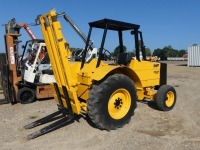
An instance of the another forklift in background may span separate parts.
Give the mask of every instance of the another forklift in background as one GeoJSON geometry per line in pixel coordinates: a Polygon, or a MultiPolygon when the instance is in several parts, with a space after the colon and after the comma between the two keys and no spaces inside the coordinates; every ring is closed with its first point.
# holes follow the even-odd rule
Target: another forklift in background
{"type": "Polygon", "coordinates": [[[48,99],[53,97],[53,93],[55,92],[50,86],[50,82],[55,82],[55,79],[53,73],[48,55],[44,41],[45,40],[37,39],[33,39],[35,40],[30,40],[26,42],[25,46],[23,46],[24,50],[21,59],[21,70],[22,80],[17,83],[19,90],[17,94],[17,100],[24,104],[33,102],[36,99],[48,99]]]}
{"type": "MultiPolygon", "coordinates": [[[[21,27],[25,27],[24,28],[27,32],[31,38],[32,40],[26,42],[30,44],[28,45],[34,46],[35,44],[39,46],[41,45],[45,45],[44,40],[40,40],[36,39],[34,34],[31,31],[26,23],[21,24],[17,24],[15,19],[10,20],[5,26],[6,33],[4,37],[5,41],[6,57],[6,63],[3,65],[1,74],[2,80],[3,91],[5,98],[5,100],[9,103],[14,104],[18,102],[24,104],[33,102],[35,99],[35,97],[40,98],[49,98],[53,96],[54,95],[52,95],[54,91],[50,86],[50,85],[45,83],[45,84],[42,83],[35,85],[35,83],[29,84],[25,81],[23,77],[24,77],[23,74],[27,67],[23,67],[21,61],[23,58],[21,59],[19,55],[19,43],[22,42],[18,40],[18,37],[21,36],[20,31],[21,27]]],[[[23,51],[23,55],[24,55],[26,50],[26,46],[25,46],[23,51]]],[[[29,49],[29,53],[33,53],[33,49],[29,49]]],[[[27,61],[31,59],[31,55],[26,59],[28,59],[27,61]]],[[[34,76],[29,74],[31,78],[32,76],[34,76]]]]}
{"type": "Polygon", "coordinates": [[[61,29],[61,25],[55,10],[51,10],[50,12],[39,17],[42,32],[47,48],[53,71],[55,76],[56,82],[51,85],[55,88],[56,94],[53,95],[58,105],[58,111],[46,117],[31,123],[25,126],[26,130],[32,128],[50,121],[51,120],[55,120],[55,116],[60,115],[64,116],[63,118],[36,132],[28,136],[28,139],[32,139],[61,127],[73,121],[74,115],[86,114],[97,127],[103,130],[114,130],[122,127],[130,121],[136,107],[136,102],[146,99],[155,101],[159,109],[163,111],[168,111],[172,109],[176,102],[176,92],[174,88],[167,84],[167,65],[164,63],[147,61],[146,58],[145,49],[141,31],[139,31],[140,26],[135,24],[108,19],[104,19],[89,23],[90,28],[82,60],[82,62],[71,62],[66,59],[68,56],[69,46],[62,33],[61,29]],[[104,49],[104,45],[108,29],[117,32],[119,41],[120,49],[117,65],[110,65],[105,63],[101,60],[104,49]],[[103,29],[103,35],[98,58],[94,58],[90,61],[86,63],[86,55],[90,45],[89,43],[93,28],[103,29]],[[136,51],[136,59],[123,51],[123,32],[130,31],[131,38],[133,38],[136,51]],[[143,60],[140,60],[139,53],[142,50],[143,60]],[[139,40],[141,41],[141,45],[139,44],[139,40]]]}

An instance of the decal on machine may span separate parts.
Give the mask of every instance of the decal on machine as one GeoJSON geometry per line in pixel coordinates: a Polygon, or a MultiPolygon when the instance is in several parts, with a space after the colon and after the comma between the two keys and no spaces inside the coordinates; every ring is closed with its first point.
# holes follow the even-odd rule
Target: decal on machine
{"type": "Polygon", "coordinates": [[[10,58],[11,64],[15,64],[15,62],[14,51],[13,47],[10,47],[10,58]]]}

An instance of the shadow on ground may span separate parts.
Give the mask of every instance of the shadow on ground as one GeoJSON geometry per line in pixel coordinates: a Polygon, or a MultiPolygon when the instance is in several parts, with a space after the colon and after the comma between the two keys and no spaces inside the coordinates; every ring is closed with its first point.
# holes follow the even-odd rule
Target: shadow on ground
{"type": "Polygon", "coordinates": [[[187,64],[178,64],[175,66],[187,66],[187,64]]]}
{"type": "Polygon", "coordinates": [[[140,103],[146,104],[146,105],[155,110],[156,110],[160,111],[157,106],[155,101],[141,100],[143,101],[137,101],[140,103]]]}

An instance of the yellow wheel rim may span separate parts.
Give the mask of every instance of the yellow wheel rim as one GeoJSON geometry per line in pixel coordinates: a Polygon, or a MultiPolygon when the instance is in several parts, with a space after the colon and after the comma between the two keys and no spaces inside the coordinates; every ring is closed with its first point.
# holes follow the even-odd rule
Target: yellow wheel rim
{"type": "Polygon", "coordinates": [[[120,119],[124,117],[128,112],[130,108],[131,104],[131,97],[129,93],[126,89],[119,89],[114,92],[113,93],[110,98],[108,104],[108,111],[110,116],[114,119],[120,119]]]}
{"type": "Polygon", "coordinates": [[[167,94],[167,97],[166,102],[165,102],[167,107],[171,107],[174,103],[174,97],[175,97],[173,92],[171,91],[170,90],[167,94]]]}

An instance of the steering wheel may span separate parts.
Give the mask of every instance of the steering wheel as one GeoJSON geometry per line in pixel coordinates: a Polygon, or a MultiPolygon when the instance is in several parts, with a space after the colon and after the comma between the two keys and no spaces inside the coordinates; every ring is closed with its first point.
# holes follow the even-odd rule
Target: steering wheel
{"type": "Polygon", "coordinates": [[[111,55],[110,51],[104,48],[103,47],[102,56],[102,60],[105,60],[106,61],[111,59],[111,55]]]}

